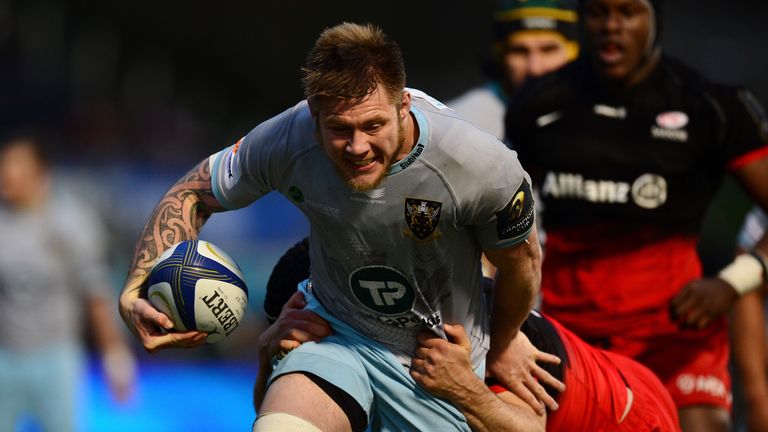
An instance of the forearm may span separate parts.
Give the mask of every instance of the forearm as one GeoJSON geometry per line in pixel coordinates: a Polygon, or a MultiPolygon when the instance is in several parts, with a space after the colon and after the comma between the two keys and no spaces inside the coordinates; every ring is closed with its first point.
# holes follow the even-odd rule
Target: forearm
{"type": "Polygon", "coordinates": [[[529,407],[506,403],[490,391],[484,383],[478,379],[472,385],[467,385],[465,393],[449,399],[462,413],[473,431],[490,432],[522,432],[545,431],[545,417],[537,416],[529,407]]]}
{"type": "Polygon", "coordinates": [[[190,171],[182,178],[163,196],[154,209],[144,228],[136,245],[121,298],[121,303],[139,297],[141,287],[159,255],[171,246],[181,241],[196,238],[202,226],[212,213],[223,209],[214,197],[211,188],[211,176],[207,158],[190,171]]]}
{"type": "Polygon", "coordinates": [[[739,372],[744,389],[745,397],[747,401],[768,397],[768,384],[765,371],[765,323],[762,304],[762,295],[759,291],[743,295],[735,304],[731,318],[731,337],[734,362],[739,372]]]}
{"type": "Polygon", "coordinates": [[[491,351],[495,348],[504,349],[516,335],[518,330],[532,308],[535,298],[539,291],[541,279],[541,251],[535,228],[525,242],[519,245],[510,253],[504,257],[500,257],[493,253],[488,253],[488,257],[498,267],[494,288],[491,313],[491,351]]]}
{"type": "Polygon", "coordinates": [[[538,291],[539,277],[532,275],[511,274],[499,270],[495,283],[491,319],[491,346],[506,347],[516,335],[518,330],[532,308],[535,296],[538,291]]]}

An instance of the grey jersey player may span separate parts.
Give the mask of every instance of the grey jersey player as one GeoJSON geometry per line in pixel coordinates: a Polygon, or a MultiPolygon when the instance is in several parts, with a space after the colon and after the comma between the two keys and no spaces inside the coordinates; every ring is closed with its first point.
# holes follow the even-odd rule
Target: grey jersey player
{"type": "Polygon", "coordinates": [[[162,334],[173,324],[141,297],[141,287],[155,257],[173,243],[198,235],[201,224],[214,212],[245,206],[273,189],[289,197],[308,217],[311,228],[312,283],[303,285],[310,307],[333,324],[334,334],[316,343],[306,343],[277,361],[265,397],[253,430],[284,430],[288,424],[301,424],[308,430],[361,430],[370,425],[377,430],[468,430],[466,421],[456,408],[420,389],[402,363],[415,349],[417,331],[428,327],[440,335],[442,323],[462,323],[471,333],[475,372],[483,377],[485,368],[537,410],[543,411],[540,401],[557,406],[533,377],[563,386],[534,363],[544,355],[516,336],[539,288],[541,251],[536,236],[530,181],[514,154],[493,136],[456,117],[439,102],[418,91],[405,89],[405,70],[399,47],[376,27],[345,23],[323,31],[309,55],[303,78],[306,100],[256,127],[238,143],[202,162],[168,191],[156,207],[140,239],[121,299],[121,312],[127,324],[148,350],[177,346],[190,347],[203,343],[204,335],[196,332],[162,334]],[[489,312],[481,291],[480,252],[498,268],[490,326],[486,322],[489,312]]]}
{"type": "Polygon", "coordinates": [[[417,90],[409,90],[413,100],[410,111],[419,131],[419,138],[407,156],[393,164],[379,186],[367,192],[358,192],[345,186],[315,138],[315,124],[306,100],[250,132],[241,142],[211,157],[212,187],[217,200],[227,208],[239,208],[275,189],[293,201],[309,219],[312,227],[310,246],[313,290],[325,307],[364,333],[373,336],[410,360],[416,333],[426,326],[439,331],[443,322],[461,323],[472,331],[474,366],[478,366],[487,352],[486,305],[481,291],[480,250],[512,246],[527,237],[533,224],[533,208],[528,177],[513,154],[494,137],[459,119],[440,102],[417,90]]]}

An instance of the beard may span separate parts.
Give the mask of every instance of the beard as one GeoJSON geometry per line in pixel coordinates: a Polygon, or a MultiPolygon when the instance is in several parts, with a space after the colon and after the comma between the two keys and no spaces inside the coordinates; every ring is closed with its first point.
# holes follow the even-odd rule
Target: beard
{"type": "MultiPolygon", "coordinates": [[[[398,129],[397,146],[392,153],[383,155],[382,165],[386,168],[382,169],[373,181],[364,181],[354,176],[350,177],[343,167],[336,163],[333,164],[338,174],[345,182],[349,188],[356,192],[367,192],[378,187],[390,171],[393,160],[400,153],[405,142],[405,134],[403,122],[398,115],[398,129]]],[[[316,136],[319,142],[324,146],[323,138],[316,128],[316,136]]]]}

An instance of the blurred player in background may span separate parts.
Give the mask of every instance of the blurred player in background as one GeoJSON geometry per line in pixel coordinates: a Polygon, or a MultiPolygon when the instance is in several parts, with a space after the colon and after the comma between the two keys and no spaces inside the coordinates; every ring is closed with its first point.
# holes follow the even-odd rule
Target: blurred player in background
{"type": "Polygon", "coordinates": [[[489,80],[483,85],[469,90],[446,104],[456,111],[463,117],[502,140],[504,139],[504,116],[509,98],[523,83],[528,77],[535,77],[559,68],[576,57],[578,53],[577,30],[577,6],[575,0],[499,0],[493,18],[493,33],[494,41],[492,62],[486,67],[489,80]]]}
{"type": "Polygon", "coordinates": [[[666,384],[679,409],[684,431],[728,430],[731,403],[728,332],[725,316],[739,295],[757,289],[762,281],[761,265],[752,255],[742,255],[715,277],[703,278],[697,247],[701,221],[725,174],[730,173],[763,208],[768,207],[768,127],[762,109],[747,90],[707,82],[691,69],[660,54],[660,1],[636,0],[586,0],[580,13],[585,33],[580,59],[523,87],[511,102],[506,130],[540,192],[546,212],[542,222],[547,233],[547,248],[542,275],[543,311],[592,344],[633,357],[653,370],[666,384]]]}
{"type": "MultiPolygon", "coordinates": [[[[531,408],[505,388],[490,380],[485,383],[473,373],[470,360],[470,342],[461,324],[444,326],[447,339],[426,330],[419,335],[420,346],[413,360],[411,374],[418,383],[434,394],[455,404],[464,414],[473,430],[526,432],[545,429],[553,431],[628,431],[680,431],[675,405],[665,387],[650,370],[628,357],[591,347],[555,321],[534,311],[526,318],[520,332],[540,351],[554,355],[563,360],[558,364],[549,364],[542,366],[567,385],[563,393],[551,388],[547,389],[559,405],[558,410],[531,418],[531,408]]],[[[297,293],[297,286],[309,272],[308,243],[300,242],[288,250],[275,265],[267,284],[266,297],[273,301],[265,304],[265,311],[272,325],[259,336],[260,374],[254,389],[254,402],[258,411],[270,367],[270,359],[283,354],[306,342],[317,341],[332,334],[330,325],[318,315],[304,308],[306,303],[301,292],[297,293]]],[[[492,280],[485,278],[483,282],[490,286],[492,280]]]]}
{"type": "MultiPolygon", "coordinates": [[[[730,318],[732,351],[732,360],[740,381],[735,383],[734,389],[740,391],[741,399],[734,397],[735,401],[743,401],[743,406],[736,405],[734,410],[736,415],[736,430],[746,427],[750,431],[768,431],[768,340],[766,340],[766,306],[765,302],[766,288],[765,281],[760,289],[743,295],[735,304],[730,318]]],[[[763,238],[768,224],[768,217],[764,211],[756,207],[749,212],[740,231],[738,241],[738,254],[753,253],[767,265],[768,257],[760,252],[766,248],[756,246],[763,238]]]]}
{"type": "Polygon", "coordinates": [[[373,420],[375,430],[467,430],[466,420],[455,407],[423,391],[407,373],[418,332],[427,327],[440,334],[444,321],[462,323],[473,340],[473,368],[482,377],[485,368],[537,410],[544,411],[541,401],[557,406],[540,384],[563,385],[534,364],[540,352],[516,337],[537,293],[541,250],[536,236],[533,202],[526,173],[512,153],[496,137],[456,117],[445,105],[418,90],[406,89],[404,64],[399,46],[375,26],[345,23],[323,31],[310,52],[302,75],[306,99],[259,125],[234,145],[204,160],[165,194],[154,210],[141,235],[119,304],[125,322],[147,350],[203,344],[205,333],[164,333],[160,330],[173,328],[170,319],[153,308],[141,294],[149,270],[160,253],[179,241],[197,237],[201,226],[213,212],[244,207],[274,189],[287,197],[307,216],[311,226],[312,279],[303,285],[308,306],[332,324],[335,333],[318,343],[301,345],[276,363],[254,430],[277,430],[290,423],[323,430],[362,430],[373,420]],[[488,303],[482,294],[480,256],[483,251],[498,269],[490,324],[488,303]]]}
{"type": "MultiPolygon", "coordinates": [[[[504,140],[504,116],[509,98],[526,80],[555,70],[576,58],[578,53],[577,30],[578,19],[576,0],[499,0],[493,18],[493,35],[494,39],[492,60],[486,68],[489,79],[484,85],[469,90],[446,104],[469,121],[504,140]]],[[[495,269],[483,256],[483,271],[485,276],[493,277],[495,269]]],[[[544,243],[545,234],[537,217],[537,226],[540,242],[544,243]]],[[[537,205],[537,211],[541,212],[543,206],[537,205]]]]}
{"type": "Polygon", "coordinates": [[[134,359],[113,317],[114,294],[111,290],[105,258],[106,238],[97,215],[73,193],[56,188],[47,157],[39,140],[31,135],[21,134],[3,138],[0,150],[0,234],[6,245],[0,249],[0,431],[14,431],[23,415],[31,416],[43,431],[76,431],[77,390],[83,383],[86,363],[83,347],[86,325],[99,352],[104,374],[116,400],[124,401],[131,395],[134,379],[134,359]]]}

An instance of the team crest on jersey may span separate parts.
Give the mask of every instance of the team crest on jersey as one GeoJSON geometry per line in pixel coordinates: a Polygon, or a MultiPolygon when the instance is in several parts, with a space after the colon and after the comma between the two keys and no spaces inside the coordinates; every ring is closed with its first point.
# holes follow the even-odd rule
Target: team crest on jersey
{"type": "Polygon", "coordinates": [[[668,111],[657,114],[656,121],[656,125],[652,125],[651,130],[651,136],[656,139],[671,141],[684,142],[688,142],[688,131],[683,128],[689,124],[689,116],[685,113],[681,111],[668,111]]]}
{"type": "Polygon", "coordinates": [[[535,221],[534,212],[534,203],[533,196],[530,185],[525,178],[522,183],[509,202],[502,210],[496,213],[497,219],[497,232],[499,239],[506,239],[515,238],[525,234],[531,229],[535,221]]]}
{"type": "Polygon", "coordinates": [[[405,203],[405,218],[410,230],[410,234],[406,229],[405,234],[408,236],[412,236],[419,240],[425,240],[434,234],[436,239],[439,234],[436,231],[440,218],[442,203],[428,200],[410,198],[406,198],[405,203]]]}

